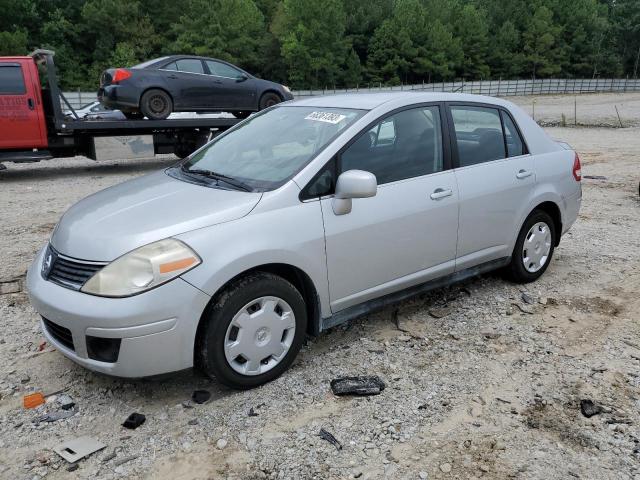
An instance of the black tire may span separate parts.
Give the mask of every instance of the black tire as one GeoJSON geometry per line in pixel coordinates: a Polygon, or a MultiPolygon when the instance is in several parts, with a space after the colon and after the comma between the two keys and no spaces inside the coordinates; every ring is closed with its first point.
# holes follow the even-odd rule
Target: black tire
{"type": "Polygon", "coordinates": [[[195,145],[183,144],[176,144],[174,147],[174,153],[178,158],[183,159],[190,155],[192,153],[196,150],[195,145]]]}
{"type": "Polygon", "coordinates": [[[250,116],[252,112],[250,111],[235,111],[237,112],[232,112],[232,115],[237,118],[240,119],[244,119],[250,116]]]}
{"type": "Polygon", "coordinates": [[[122,112],[127,119],[132,120],[139,120],[144,119],[144,115],[140,112],[136,111],[130,111],[126,112],[122,112]]]}
{"type": "Polygon", "coordinates": [[[519,233],[512,255],[510,264],[505,269],[505,273],[508,279],[516,283],[528,283],[537,280],[546,270],[551,262],[556,242],[556,236],[555,225],[553,220],[549,214],[541,210],[534,210],[526,219],[519,233]],[[545,223],[550,233],[550,249],[545,262],[538,270],[531,272],[525,266],[523,250],[524,244],[529,232],[537,223],[545,223]]]}
{"type": "Polygon", "coordinates": [[[168,93],[163,90],[157,89],[150,89],[143,94],[140,101],[140,110],[144,116],[152,120],[158,120],[165,119],[172,113],[173,105],[172,100],[168,93]]]}
{"type": "Polygon", "coordinates": [[[261,97],[259,103],[259,109],[262,110],[269,107],[282,102],[282,98],[278,94],[271,92],[265,92],[261,97]]]}
{"type": "Polygon", "coordinates": [[[236,389],[250,389],[268,382],[280,376],[293,362],[303,343],[306,333],[307,316],[305,303],[301,294],[292,284],[281,277],[267,272],[256,272],[236,280],[217,296],[204,314],[196,345],[196,364],[208,377],[214,377],[223,384],[236,389]],[[265,296],[273,296],[284,300],[291,308],[295,317],[295,331],[291,345],[285,356],[268,371],[257,375],[243,375],[232,368],[225,355],[224,344],[228,329],[234,316],[251,302],[265,296]]]}

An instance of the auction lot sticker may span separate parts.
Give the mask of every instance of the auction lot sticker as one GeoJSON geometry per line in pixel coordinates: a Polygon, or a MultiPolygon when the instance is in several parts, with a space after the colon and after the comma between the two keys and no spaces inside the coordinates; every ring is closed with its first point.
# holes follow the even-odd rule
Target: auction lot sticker
{"type": "Polygon", "coordinates": [[[319,121],[334,124],[336,124],[346,118],[346,115],[339,114],[330,112],[313,112],[305,117],[305,119],[319,121]]]}

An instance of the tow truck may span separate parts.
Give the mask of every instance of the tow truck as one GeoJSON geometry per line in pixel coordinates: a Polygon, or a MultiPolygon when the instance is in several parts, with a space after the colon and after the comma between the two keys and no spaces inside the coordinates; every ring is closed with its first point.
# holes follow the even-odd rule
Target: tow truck
{"type": "Polygon", "coordinates": [[[39,49],[26,56],[16,56],[0,57],[0,171],[4,168],[3,162],[32,162],[60,157],[85,156],[95,160],[114,158],[147,158],[157,154],[174,154],[182,159],[221,132],[233,126],[241,120],[233,118],[187,118],[156,120],[87,120],[79,118],[61,91],[58,85],[53,51],[39,49]],[[62,101],[66,106],[70,115],[63,112],[62,101]]]}

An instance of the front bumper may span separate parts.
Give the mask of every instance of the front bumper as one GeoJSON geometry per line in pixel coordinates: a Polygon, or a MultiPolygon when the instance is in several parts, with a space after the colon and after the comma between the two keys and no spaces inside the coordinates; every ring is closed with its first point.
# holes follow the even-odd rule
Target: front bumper
{"type": "Polygon", "coordinates": [[[44,252],[44,248],[37,256],[27,273],[27,287],[31,303],[39,314],[50,322],[71,332],[72,344],[60,340],[60,335],[45,326],[45,322],[41,320],[41,327],[47,340],[63,354],[75,362],[89,369],[120,377],[144,377],[182,370],[193,366],[193,351],[196,332],[200,317],[210,299],[206,294],[179,278],[147,292],[128,298],[108,298],[89,295],[62,287],[44,279],[40,273],[44,252]],[[121,339],[117,360],[112,363],[91,359],[87,347],[87,336],[108,339],[121,339]]]}

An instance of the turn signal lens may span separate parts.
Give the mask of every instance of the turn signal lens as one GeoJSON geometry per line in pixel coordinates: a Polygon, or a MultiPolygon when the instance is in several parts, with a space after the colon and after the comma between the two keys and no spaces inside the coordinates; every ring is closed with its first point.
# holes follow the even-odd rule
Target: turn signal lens
{"type": "Polygon", "coordinates": [[[115,71],[112,78],[112,83],[117,83],[123,80],[130,78],[132,75],[130,71],[126,69],[120,68],[119,68],[115,70],[115,71]]]}
{"type": "Polygon", "coordinates": [[[143,246],[115,260],[91,277],[82,288],[82,292],[99,296],[112,297],[124,297],[138,294],[163,284],[185,273],[201,263],[201,259],[192,249],[179,240],[170,238],[143,246]]]}
{"type": "Polygon", "coordinates": [[[581,163],[578,154],[576,153],[575,155],[573,167],[572,172],[575,180],[579,182],[581,181],[581,163]]]}

